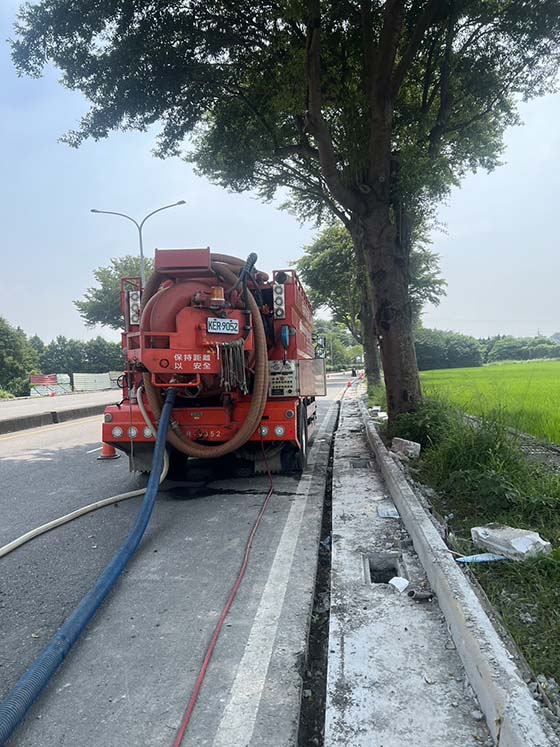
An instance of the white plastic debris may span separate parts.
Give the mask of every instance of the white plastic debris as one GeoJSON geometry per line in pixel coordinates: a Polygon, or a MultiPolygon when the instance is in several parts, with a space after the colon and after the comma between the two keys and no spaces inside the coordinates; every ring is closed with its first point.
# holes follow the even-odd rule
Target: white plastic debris
{"type": "Polygon", "coordinates": [[[497,553],[513,560],[520,560],[541,555],[548,555],[553,551],[550,543],[540,537],[537,532],[492,523],[484,526],[471,528],[471,534],[474,544],[488,551],[497,553]]]}
{"type": "Polygon", "coordinates": [[[503,555],[501,555],[494,553],[487,552],[489,553],[482,553],[466,556],[456,557],[455,559],[457,563],[464,564],[477,563],[481,563],[505,560],[507,558],[503,555]]]}
{"type": "Polygon", "coordinates": [[[421,446],[419,443],[405,439],[396,437],[392,439],[391,450],[396,453],[402,454],[410,458],[417,458],[420,456],[421,446]]]}
{"type": "Polygon", "coordinates": [[[399,513],[394,504],[391,500],[384,499],[377,504],[377,513],[380,518],[389,519],[399,519],[400,517],[399,513]]]}
{"type": "Polygon", "coordinates": [[[409,585],[409,581],[404,578],[399,576],[395,576],[388,581],[388,584],[392,586],[401,594],[409,585]]]}
{"type": "Polygon", "coordinates": [[[379,413],[381,410],[381,406],[377,405],[370,407],[370,412],[373,413],[379,413]]]}

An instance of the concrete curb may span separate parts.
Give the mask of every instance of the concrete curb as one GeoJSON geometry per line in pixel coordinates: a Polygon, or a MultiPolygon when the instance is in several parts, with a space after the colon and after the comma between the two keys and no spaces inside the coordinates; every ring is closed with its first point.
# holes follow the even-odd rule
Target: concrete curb
{"type": "Polygon", "coordinates": [[[65,410],[46,412],[33,415],[21,416],[4,420],[0,420],[0,435],[12,433],[12,432],[62,423],[76,419],[84,418],[103,413],[108,404],[101,404],[65,410]]]}
{"type": "Polygon", "coordinates": [[[368,442],[375,456],[384,479],[420,559],[443,612],[470,683],[476,694],[495,743],[501,747],[543,747],[560,745],[560,741],[553,732],[522,678],[511,655],[498,635],[466,577],[456,563],[425,510],[385,447],[361,399],[359,404],[368,442]]]}

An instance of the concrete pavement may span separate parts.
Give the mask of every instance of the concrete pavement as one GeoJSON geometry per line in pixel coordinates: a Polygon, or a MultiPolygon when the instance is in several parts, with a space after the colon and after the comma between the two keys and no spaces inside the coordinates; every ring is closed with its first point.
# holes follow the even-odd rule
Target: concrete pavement
{"type": "Polygon", "coordinates": [[[386,518],[388,508],[395,510],[366,441],[354,389],[343,401],[334,447],[332,499],[332,563],[325,747],[403,747],[416,744],[420,747],[474,747],[493,744],[476,700],[465,686],[465,672],[437,601],[417,602],[407,596],[407,590],[430,591],[429,583],[407,532],[398,516],[386,518]],[[387,582],[392,576],[399,576],[409,586],[402,594],[387,582]]]}

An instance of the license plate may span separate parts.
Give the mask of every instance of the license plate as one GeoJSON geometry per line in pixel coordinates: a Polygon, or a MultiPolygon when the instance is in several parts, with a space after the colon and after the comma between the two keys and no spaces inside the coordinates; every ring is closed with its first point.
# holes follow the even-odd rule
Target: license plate
{"type": "Polygon", "coordinates": [[[207,332],[219,334],[239,334],[239,321],[236,319],[213,318],[211,317],[207,319],[207,332]]]}

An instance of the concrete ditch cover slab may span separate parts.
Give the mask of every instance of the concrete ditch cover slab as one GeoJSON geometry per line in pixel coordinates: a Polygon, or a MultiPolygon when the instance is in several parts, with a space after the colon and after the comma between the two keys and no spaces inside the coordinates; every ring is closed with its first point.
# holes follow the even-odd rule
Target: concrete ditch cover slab
{"type": "Polygon", "coordinates": [[[329,747],[401,747],[408,745],[439,747],[476,747],[493,744],[485,723],[480,717],[480,707],[466,682],[464,669],[450,637],[444,617],[430,588],[407,532],[398,516],[381,517],[389,506],[386,487],[378,472],[353,470],[348,463],[348,453],[368,453],[364,435],[349,432],[353,413],[358,418],[357,403],[350,399],[343,403],[343,414],[335,442],[333,474],[331,609],[328,652],[327,701],[324,746],[329,747]],[[388,583],[396,577],[408,584],[401,594],[388,583]],[[422,604],[408,596],[409,590],[427,595],[422,604]]]}

